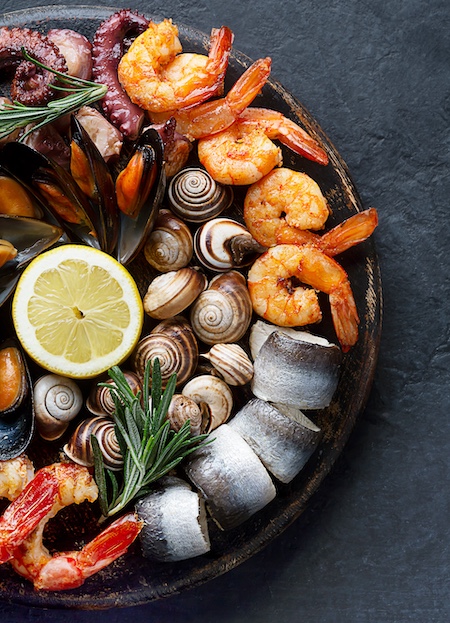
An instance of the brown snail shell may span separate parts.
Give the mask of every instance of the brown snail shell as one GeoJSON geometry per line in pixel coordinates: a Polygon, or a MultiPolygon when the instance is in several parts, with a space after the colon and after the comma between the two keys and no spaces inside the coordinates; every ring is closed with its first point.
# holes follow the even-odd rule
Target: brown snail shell
{"type": "Polygon", "coordinates": [[[231,414],[233,403],[233,397],[230,389],[226,383],[220,378],[210,375],[202,375],[193,378],[183,387],[182,394],[190,398],[199,405],[206,405],[209,416],[209,422],[205,428],[205,432],[210,432],[228,420],[231,414]]]}
{"type": "Polygon", "coordinates": [[[147,362],[158,358],[160,363],[163,388],[173,373],[177,373],[177,385],[180,385],[188,380],[195,370],[198,362],[198,344],[191,326],[181,315],[173,318],[164,320],[160,323],[146,336],[139,341],[134,354],[133,361],[134,368],[139,377],[143,378],[147,362]]]}
{"type": "Polygon", "coordinates": [[[193,237],[187,225],[168,210],[162,209],[159,213],[155,225],[144,246],[144,254],[148,263],[160,272],[164,273],[182,268],[188,265],[193,255],[193,237]]]}
{"type": "Polygon", "coordinates": [[[166,319],[177,315],[187,308],[207,286],[207,280],[204,274],[192,267],[185,267],[175,271],[171,271],[155,277],[149,286],[146,294],[143,300],[144,310],[150,316],[157,319],[166,319]]]}
{"type": "Polygon", "coordinates": [[[36,425],[38,431],[41,437],[48,441],[53,441],[61,437],[68,427],[70,422],[78,415],[83,405],[83,398],[81,390],[74,380],[55,374],[48,374],[41,377],[35,382],[33,390],[34,394],[36,425]]]}
{"type": "MultiPolygon", "coordinates": [[[[94,415],[111,417],[115,412],[115,404],[109,387],[105,387],[96,382],[92,387],[90,392],[86,400],[86,408],[94,415]]],[[[132,371],[124,370],[123,373],[135,396],[140,391],[142,391],[142,384],[137,374],[132,371]]],[[[108,378],[103,381],[105,383],[109,386],[114,386],[114,381],[108,378]]]]}
{"type": "Polygon", "coordinates": [[[243,385],[251,381],[253,374],[253,364],[244,350],[237,344],[221,344],[214,344],[208,353],[201,355],[207,358],[224,381],[230,385],[236,386],[243,385]]]}
{"type": "Polygon", "coordinates": [[[231,188],[217,183],[204,169],[193,167],[183,169],[171,179],[168,190],[168,196],[172,211],[178,216],[189,222],[204,222],[218,215],[230,206],[233,200],[233,192],[231,188]]]}
{"type": "Polygon", "coordinates": [[[64,447],[63,449],[67,456],[76,463],[88,467],[94,466],[94,459],[90,437],[94,435],[97,439],[104,458],[104,463],[107,468],[115,471],[120,470],[123,464],[123,460],[117,440],[115,432],[115,425],[112,419],[100,416],[86,419],[81,422],[74,432],[68,443],[64,447]]]}
{"type": "Polygon", "coordinates": [[[252,306],[246,283],[245,277],[236,271],[229,271],[213,278],[208,288],[200,294],[192,306],[190,318],[193,330],[199,339],[208,344],[231,343],[239,341],[248,329],[252,316],[252,306]]]}
{"type": "Polygon", "coordinates": [[[205,223],[196,231],[194,239],[194,250],[199,261],[206,267],[217,272],[226,271],[236,267],[244,266],[251,263],[257,255],[264,252],[266,248],[260,245],[252,236],[245,226],[231,219],[222,217],[213,219],[205,223]]]}
{"type": "Polygon", "coordinates": [[[192,435],[199,435],[202,431],[202,410],[196,402],[187,396],[180,394],[174,394],[172,398],[168,409],[167,416],[170,423],[170,428],[176,432],[178,432],[184,423],[188,420],[190,420],[190,429],[192,435]]]}

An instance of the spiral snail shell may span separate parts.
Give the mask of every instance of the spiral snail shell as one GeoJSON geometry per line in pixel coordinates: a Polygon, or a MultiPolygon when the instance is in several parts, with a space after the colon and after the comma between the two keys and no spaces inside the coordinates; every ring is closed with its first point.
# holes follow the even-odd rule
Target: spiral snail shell
{"type": "Polygon", "coordinates": [[[154,278],[150,284],[143,300],[144,310],[151,317],[158,319],[166,319],[177,315],[187,308],[207,286],[207,280],[204,274],[192,267],[185,267],[178,270],[165,273],[154,278]]]}
{"type": "Polygon", "coordinates": [[[263,253],[266,249],[257,242],[243,225],[231,219],[219,217],[205,223],[196,231],[194,239],[194,248],[197,258],[205,267],[219,272],[246,265],[252,262],[258,254],[263,253]]]}
{"type": "Polygon", "coordinates": [[[152,234],[150,234],[144,247],[144,254],[148,263],[160,272],[164,273],[182,268],[187,266],[193,255],[193,237],[187,225],[168,210],[164,209],[159,212],[152,234]]]}
{"type": "Polygon", "coordinates": [[[213,278],[208,288],[201,293],[194,303],[191,309],[190,321],[193,329],[198,338],[207,344],[228,343],[236,342],[242,338],[250,325],[252,314],[252,307],[244,276],[236,271],[229,271],[213,278]]]}
{"type": "Polygon", "coordinates": [[[201,355],[210,361],[214,368],[225,382],[234,386],[244,385],[252,380],[253,374],[253,365],[246,353],[238,344],[220,344],[213,345],[209,352],[201,355]]]}
{"type": "Polygon", "coordinates": [[[171,180],[168,190],[168,196],[172,210],[176,215],[190,222],[201,222],[206,221],[218,215],[230,206],[233,200],[233,190],[228,186],[224,186],[216,182],[204,169],[193,167],[183,169],[171,180]]]}
{"type": "Polygon", "coordinates": [[[35,382],[33,390],[34,395],[36,426],[39,433],[42,438],[48,441],[52,441],[61,437],[66,430],[69,424],[79,413],[83,405],[83,397],[80,389],[76,382],[68,378],[54,374],[48,374],[41,377],[35,382]]]}
{"type": "Polygon", "coordinates": [[[177,373],[177,385],[184,383],[194,373],[198,360],[198,345],[193,331],[186,319],[181,316],[164,320],[160,323],[146,336],[139,341],[133,357],[134,368],[139,377],[143,378],[147,362],[158,358],[160,363],[163,388],[173,373],[177,373]]]}
{"type": "Polygon", "coordinates": [[[176,432],[178,432],[186,421],[190,419],[190,429],[192,435],[199,435],[202,431],[202,409],[194,400],[182,394],[174,394],[169,405],[167,416],[170,423],[170,428],[176,432]]]}
{"type": "MultiPolygon", "coordinates": [[[[91,388],[91,390],[86,400],[86,408],[94,415],[111,417],[115,411],[115,404],[110,389],[96,382],[91,388]]],[[[123,373],[130,387],[135,395],[142,390],[142,385],[140,380],[136,373],[126,370],[123,373]]],[[[105,378],[103,382],[109,386],[114,386],[114,380],[105,378]]]]}
{"type": "Polygon", "coordinates": [[[227,384],[220,378],[210,375],[203,375],[192,378],[184,387],[181,394],[190,398],[196,403],[201,406],[206,406],[209,417],[209,423],[204,427],[207,434],[211,431],[227,421],[230,417],[233,405],[233,399],[231,391],[227,384]]]}
{"type": "Polygon", "coordinates": [[[117,440],[115,432],[115,423],[110,419],[102,416],[84,419],[78,426],[63,449],[66,455],[76,463],[88,467],[94,466],[94,458],[90,438],[93,434],[97,439],[104,459],[104,463],[106,467],[114,471],[120,470],[123,464],[123,460],[117,440]]]}

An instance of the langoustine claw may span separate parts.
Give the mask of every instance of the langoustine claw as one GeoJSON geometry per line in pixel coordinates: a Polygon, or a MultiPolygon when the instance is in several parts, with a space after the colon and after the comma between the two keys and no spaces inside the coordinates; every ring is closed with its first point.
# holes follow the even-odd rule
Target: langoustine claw
{"type": "Polygon", "coordinates": [[[48,102],[55,94],[50,85],[54,84],[56,80],[55,75],[48,71],[39,69],[32,63],[23,59],[22,47],[34,58],[48,66],[63,73],[67,72],[66,61],[56,45],[45,36],[36,31],[26,28],[15,28],[1,27],[0,32],[0,70],[17,69],[11,85],[11,98],[25,105],[34,106],[48,102]]]}
{"type": "Polygon", "coordinates": [[[120,10],[103,22],[96,31],[93,46],[93,75],[95,80],[108,86],[108,91],[101,103],[106,117],[124,134],[131,139],[136,139],[144,121],[145,112],[138,106],[133,104],[119,82],[117,72],[119,62],[126,49],[129,39],[144,32],[148,26],[149,22],[142,14],[129,10],[120,10]]]}

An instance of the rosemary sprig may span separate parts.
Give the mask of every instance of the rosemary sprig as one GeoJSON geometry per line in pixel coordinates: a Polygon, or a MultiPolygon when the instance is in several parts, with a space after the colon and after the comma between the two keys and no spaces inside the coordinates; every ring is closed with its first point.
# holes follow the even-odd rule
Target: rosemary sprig
{"type": "Polygon", "coordinates": [[[114,419],[116,435],[124,460],[123,470],[118,479],[114,472],[105,468],[99,444],[95,436],[91,437],[95,463],[95,477],[99,490],[100,509],[105,517],[113,515],[123,509],[138,496],[145,494],[151,484],[166,474],[192,452],[210,442],[205,434],[193,436],[190,431],[190,421],[186,421],[178,432],[171,431],[167,415],[168,408],[176,387],[176,375],[172,375],[163,393],[159,360],[155,359],[152,370],[150,391],[150,361],[146,366],[142,394],[134,395],[120,368],[116,366],[107,371],[114,384],[101,384],[110,389],[115,405],[114,419]]]}
{"type": "Polygon", "coordinates": [[[64,115],[74,112],[83,106],[91,104],[103,98],[107,91],[108,86],[70,76],[45,65],[32,57],[22,47],[22,54],[25,59],[32,62],[37,66],[56,75],[60,84],[49,85],[56,91],[62,91],[69,93],[63,97],[51,101],[45,106],[30,107],[17,102],[6,104],[0,110],[0,139],[6,137],[15,130],[23,128],[29,124],[36,124],[20,137],[18,141],[23,141],[28,134],[64,115]]]}

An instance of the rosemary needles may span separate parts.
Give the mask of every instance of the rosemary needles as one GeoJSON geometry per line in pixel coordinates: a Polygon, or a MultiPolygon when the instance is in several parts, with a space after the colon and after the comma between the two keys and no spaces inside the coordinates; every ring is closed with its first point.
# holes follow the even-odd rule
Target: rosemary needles
{"type": "Polygon", "coordinates": [[[116,365],[107,372],[114,383],[105,385],[110,389],[115,405],[114,417],[116,435],[124,460],[123,472],[118,474],[104,467],[102,454],[97,440],[93,435],[91,439],[95,462],[95,477],[99,490],[99,499],[101,511],[105,517],[113,515],[126,507],[131,501],[147,493],[151,484],[169,472],[194,450],[211,442],[206,440],[207,434],[191,436],[189,420],[185,422],[178,432],[172,431],[166,414],[176,386],[176,375],[172,375],[163,393],[159,360],[155,359],[152,370],[150,391],[150,361],[146,366],[142,394],[134,395],[122,371],[116,365]]]}

